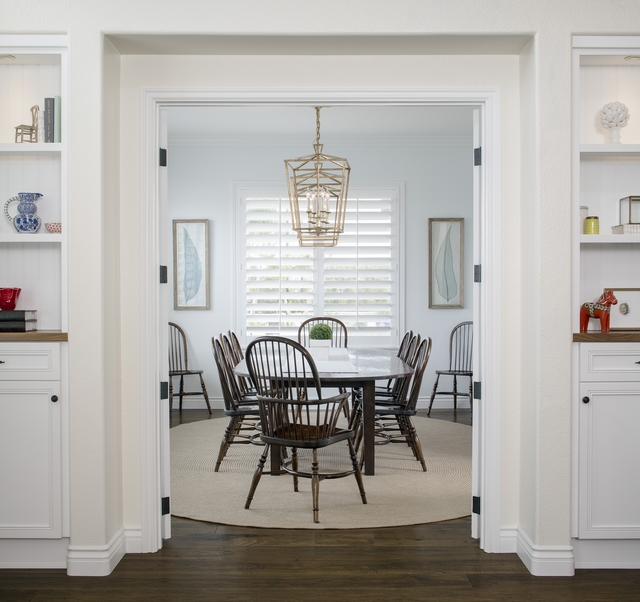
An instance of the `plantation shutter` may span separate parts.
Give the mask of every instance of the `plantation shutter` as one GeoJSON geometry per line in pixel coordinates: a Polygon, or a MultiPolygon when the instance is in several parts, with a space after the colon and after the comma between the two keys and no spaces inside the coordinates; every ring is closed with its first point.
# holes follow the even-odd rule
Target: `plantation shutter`
{"type": "Polygon", "coordinates": [[[245,259],[239,290],[242,310],[239,329],[248,340],[268,333],[296,338],[299,325],[308,317],[325,315],[341,319],[347,326],[350,346],[393,346],[398,344],[399,323],[399,242],[398,231],[399,187],[353,189],[349,195],[345,228],[336,247],[324,248],[299,247],[296,235],[291,229],[289,201],[285,191],[280,194],[268,193],[268,187],[243,189],[239,216],[238,254],[245,259]]]}
{"type": "Polygon", "coordinates": [[[324,314],[339,318],[348,326],[349,340],[363,344],[390,344],[392,329],[397,323],[397,311],[393,304],[396,299],[397,261],[397,246],[394,239],[393,210],[397,200],[389,195],[371,195],[370,191],[367,196],[350,196],[347,205],[347,215],[344,232],[340,237],[339,245],[324,251],[323,280],[324,314]]]}
{"type": "Polygon", "coordinates": [[[246,196],[245,269],[246,296],[245,311],[246,336],[253,337],[268,334],[280,334],[284,336],[297,336],[298,325],[305,319],[314,315],[314,257],[312,248],[303,248],[298,245],[296,234],[292,231],[288,198],[277,196],[246,196]]]}

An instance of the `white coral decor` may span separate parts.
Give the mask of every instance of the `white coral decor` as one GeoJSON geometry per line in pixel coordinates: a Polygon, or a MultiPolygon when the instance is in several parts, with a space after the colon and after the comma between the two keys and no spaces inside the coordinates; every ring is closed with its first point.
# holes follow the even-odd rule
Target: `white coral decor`
{"type": "Polygon", "coordinates": [[[620,142],[619,128],[626,126],[630,116],[627,107],[622,103],[616,101],[605,105],[601,112],[600,120],[603,127],[610,130],[611,142],[620,142]]]}

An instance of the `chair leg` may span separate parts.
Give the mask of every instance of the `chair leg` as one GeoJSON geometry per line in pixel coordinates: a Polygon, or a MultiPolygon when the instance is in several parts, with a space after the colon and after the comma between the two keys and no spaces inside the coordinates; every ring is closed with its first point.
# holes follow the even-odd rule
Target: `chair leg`
{"type": "Polygon", "coordinates": [[[454,416],[457,412],[457,378],[454,374],[453,379],[453,398],[454,412],[454,416]]]}
{"type": "Polygon", "coordinates": [[[184,375],[180,375],[179,394],[179,409],[181,412],[183,404],[184,388],[184,375]]]}
{"type": "MultiPolygon", "coordinates": [[[[298,459],[297,448],[293,447],[292,450],[292,470],[297,472],[298,468],[298,459]]],[[[294,492],[299,492],[299,478],[295,473],[293,476],[294,492]]]]}
{"type": "Polygon", "coordinates": [[[205,399],[209,414],[210,414],[211,416],[212,412],[207,392],[204,380],[202,374],[199,375],[202,390],[204,398],[205,399]]]}
{"type": "Polygon", "coordinates": [[[312,471],[311,486],[312,492],[313,514],[314,523],[319,523],[319,470],[317,449],[312,450],[313,454],[312,465],[311,464],[312,471]]]}
{"type": "Polygon", "coordinates": [[[427,414],[427,416],[430,416],[430,414],[435,397],[439,379],[440,375],[438,374],[435,382],[431,396],[430,402],[427,414]]]}
{"type": "Polygon", "coordinates": [[[246,500],[245,509],[249,509],[252,500],[258,484],[262,475],[266,461],[270,446],[269,444],[265,444],[265,448],[261,456],[260,456],[258,464],[252,480],[252,482],[249,493],[246,500]]]}
{"type": "Polygon", "coordinates": [[[407,426],[412,443],[412,448],[416,457],[421,464],[423,471],[426,472],[427,470],[426,464],[423,453],[420,441],[418,437],[417,432],[409,416],[406,417],[406,426],[407,426]]]}
{"type": "Polygon", "coordinates": [[[367,504],[366,493],[364,489],[363,481],[359,463],[357,459],[357,455],[352,439],[348,440],[349,451],[354,471],[355,476],[358,486],[362,500],[363,504],[367,504]]]}
{"type": "Polygon", "coordinates": [[[215,467],[213,472],[218,472],[221,464],[233,440],[234,435],[237,431],[239,426],[237,423],[241,422],[241,417],[231,416],[224,433],[215,467]]]}

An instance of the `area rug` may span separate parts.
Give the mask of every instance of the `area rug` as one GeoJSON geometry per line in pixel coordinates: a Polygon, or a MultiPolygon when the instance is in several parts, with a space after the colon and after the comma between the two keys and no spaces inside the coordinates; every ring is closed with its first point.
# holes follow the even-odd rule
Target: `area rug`
{"type": "MultiPolygon", "coordinates": [[[[319,524],[313,523],[310,479],[300,479],[300,492],[294,492],[291,475],[274,476],[264,475],[258,486],[250,510],[244,510],[245,501],[262,447],[253,445],[232,445],[217,474],[213,471],[227,419],[214,419],[177,426],[171,429],[171,513],[176,516],[230,525],[295,529],[349,529],[409,525],[441,521],[469,515],[471,511],[471,427],[435,419],[416,417],[414,422],[422,445],[428,472],[423,471],[406,444],[400,443],[376,446],[376,475],[363,477],[368,504],[362,504],[354,476],[321,481],[319,496],[319,524]]],[[[350,466],[346,443],[340,443],[321,450],[320,463],[321,469],[341,470],[350,466]]]]}

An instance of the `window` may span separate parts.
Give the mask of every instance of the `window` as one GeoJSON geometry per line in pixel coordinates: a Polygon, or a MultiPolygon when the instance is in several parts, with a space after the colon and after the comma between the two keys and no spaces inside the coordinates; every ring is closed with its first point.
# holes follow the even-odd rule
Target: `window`
{"type": "Polygon", "coordinates": [[[296,337],[299,325],[308,317],[325,315],[338,318],[346,324],[349,332],[349,344],[353,346],[397,346],[402,325],[400,294],[401,256],[399,245],[399,229],[402,186],[353,186],[349,193],[345,230],[335,248],[301,248],[291,227],[288,197],[284,188],[248,184],[237,187],[237,255],[240,265],[237,273],[238,321],[236,328],[247,340],[266,334],[296,337]]]}

